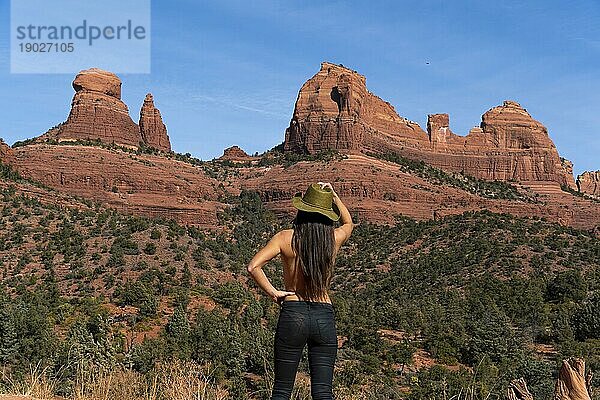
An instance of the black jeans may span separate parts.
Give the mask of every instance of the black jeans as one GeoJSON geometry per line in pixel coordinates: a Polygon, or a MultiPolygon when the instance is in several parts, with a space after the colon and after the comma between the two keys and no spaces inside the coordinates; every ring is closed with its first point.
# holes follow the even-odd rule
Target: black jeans
{"type": "Polygon", "coordinates": [[[313,400],[333,400],[332,384],[334,365],[337,354],[337,336],[335,324],[335,312],[332,304],[322,302],[300,301],[283,301],[281,308],[275,338],[274,352],[275,360],[275,380],[271,400],[286,400],[290,399],[295,380],[298,365],[301,358],[304,346],[308,344],[308,357],[311,380],[311,394],[313,400]]]}

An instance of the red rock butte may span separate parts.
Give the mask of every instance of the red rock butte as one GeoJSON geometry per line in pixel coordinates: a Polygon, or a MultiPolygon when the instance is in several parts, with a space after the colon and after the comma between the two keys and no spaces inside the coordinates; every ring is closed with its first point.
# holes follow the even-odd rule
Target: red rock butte
{"type": "Polygon", "coordinates": [[[127,105],[121,99],[121,80],[113,73],[96,68],[92,68],[78,73],[73,82],[73,87],[76,93],[73,98],[69,115],[66,121],[38,138],[38,142],[50,139],[60,141],[99,140],[108,144],[114,144],[132,147],[143,145],[165,151],[170,151],[171,147],[168,135],[159,110],[155,108],[152,95],[148,94],[141,109],[139,126],[131,119],[127,105]]]}
{"type": "Polygon", "coordinates": [[[472,129],[467,136],[456,135],[450,130],[448,114],[432,114],[428,116],[427,133],[416,123],[398,115],[393,106],[367,90],[365,77],[357,72],[340,65],[323,62],[319,71],[302,86],[295,105],[293,116],[285,134],[284,150],[290,152],[313,153],[326,149],[334,149],[345,152],[396,153],[408,158],[422,161],[445,170],[464,173],[475,177],[489,180],[550,182],[575,188],[575,182],[568,163],[562,161],[545,127],[515,101],[505,101],[503,105],[491,108],[483,115],[480,126],[472,129]]]}
{"type": "Polygon", "coordinates": [[[249,161],[257,159],[249,155],[242,149],[239,146],[235,145],[225,149],[222,156],[218,158],[219,160],[238,161],[249,161]]]}

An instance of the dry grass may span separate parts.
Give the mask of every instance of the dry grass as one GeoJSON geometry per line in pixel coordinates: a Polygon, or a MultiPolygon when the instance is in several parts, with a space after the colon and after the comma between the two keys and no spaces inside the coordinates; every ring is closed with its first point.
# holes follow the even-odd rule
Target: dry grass
{"type": "MultiPolygon", "coordinates": [[[[138,400],[224,400],[228,398],[227,391],[215,383],[212,377],[214,372],[210,364],[201,365],[188,361],[173,361],[166,363],[159,363],[146,375],[122,367],[111,370],[96,370],[78,373],[72,395],[67,398],[56,397],[56,383],[47,379],[47,371],[34,366],[23,382],[14,382],[3,372],[4,378],[9,384],[5,394],[16,397],[6,397],[7,400],[113,400],[117,399],[138,400]]],[[[338,400],[370,400],[381,399],[382,393],[379,393],[369,384],[360,386],[356,385],[351,388],[335,388],[334,397],[338,400]]],[[[474,382],[455,396],[449,396],[444,385],[432,400],[487,400],[490,396],[479,397],[474,382]]],[[[310,400],[310,379],[303,374],[299,374],[290,400],[310,400]]],[[[268,371],[265,377],[264,393],[253,393],[250,398],[257,399],[269,398],[273,380],[272,371],[268,371]]],[[[402,398],[406,393],[394,393],[394,398],[402,398]]],[[[1,393],[0,400],[5,398],[1,393]]]]}
{"type": "MultiPolygon", "coordinates": [[[[57,383],[48,379],[48,371],[37,366],[32,368],[24,381],[14,381],[3,371],[4,382],[9,382],[8,388],[0,396],[0,400],[6,395],[27,397],[10,397],[6,399],[15,400],[111,400],[117,399],[138,400],[226,400],[228,395],[227,391],[215,383],[212,377],[214,372],[210,364],[200,365],[191,361],[175,361],[157,364],[153,370],[145,375],[126,368],[104,369],[94,369],[77,373],[72,395],[65,399],[56,396],[57,383]]],[[[310,400],[310,378],[304,374],[298,374],[290,400],[310,400]]],[[[355,389],[336,390],[335,398],[341,400],[363,400],[370,399],[372,394],[367,388],[355,389]]],[[[253,393],[250,398],[268,398],[271,394],[273,382],[273,372],[266,363],[267,371],[264,377],[264,389],[259,393],[253,393]]]]}
{"type": "Polygon", "coordinates": [[[155,398],[151,396],[150,388],[144,376],[134,371],[123,369],[117,369],[115,370],[99,370],[79,373],[76,382],[72,399],[75,400],[98,400],[121,399],[149,400],[155,398]]]}
{"type": "MultiPolygon", "coordinates": [[[[67,400],[112,400],[117,399],[140,400],[225,400],[228,392],[213,382],[211,365],[201,365],[191,362],[172,361],[174,362],[158,364],[147,376],[125,368],[119,368],[112,370],[94,370],[78,373],[73,394],[67,400]]],[[[47,379],[46,369],[33,368],[31,372],[23,382],[15,382],[5,376],[6,380],[10,383],[5,394],[30,396],[29,398],[38,400],[55,400],[56,385],[47,379]]]]}
{"type": "Polygon", "coordinates": [[[41,368],[39,364],[34,366],[30,366],[30,371],[26,376],[24,380],[16,380],[12,379],[11,375],[7,373],[5,369],[2,370],[2,380],[8,383],[7,388],[7,394],[19,396],[28,396],[36,399],[43,400],[47,399],[51,400],[55,398],[54,394],[56,387],[54,383],[47,378],[47,368],[41,368]]]}
{"type": "Polygon", "coordinates": [[[184,362],[176,361],[171,363],[161,364],[157,367],[156,373],[151,386],[153,390],[153,394],[161,392],[157,397],[151,397],[151,400],[160,399],[171,400],[225,400],[228,392],[211,382],[212,372],[209,365],[201,366],[192,362],[184,362]]]}

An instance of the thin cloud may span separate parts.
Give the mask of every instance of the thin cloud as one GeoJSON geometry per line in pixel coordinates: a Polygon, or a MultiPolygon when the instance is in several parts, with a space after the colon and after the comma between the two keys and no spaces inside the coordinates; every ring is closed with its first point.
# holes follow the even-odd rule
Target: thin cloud
{"type": "MultiPolygon", "coordinates": [[[[194,100],[229,106],[231,107],[265,115],[277,117],[282,119],[286,119],[291,117],[291,115],[286,113],[271,110],[262,108],[254,104],[261,103],[258,101],[253,104],[247,104],[240,103],[234,100],[233,96],[226,95],[222,96],[194,95],[191,97],[193,101],[194,100]]],[[[284,103],[283,99],[280,103],[284,103]]]]}

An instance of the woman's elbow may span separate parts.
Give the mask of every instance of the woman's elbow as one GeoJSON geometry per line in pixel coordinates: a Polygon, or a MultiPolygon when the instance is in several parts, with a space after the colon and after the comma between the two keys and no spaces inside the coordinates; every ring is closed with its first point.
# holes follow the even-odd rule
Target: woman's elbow
{"type": "Polygon", "coordinates": [[[253,271],[259,266],[255,265],[257,264],[251,263],[247,265],[247,270],[249,274],[253,274],[253,271]]]}

